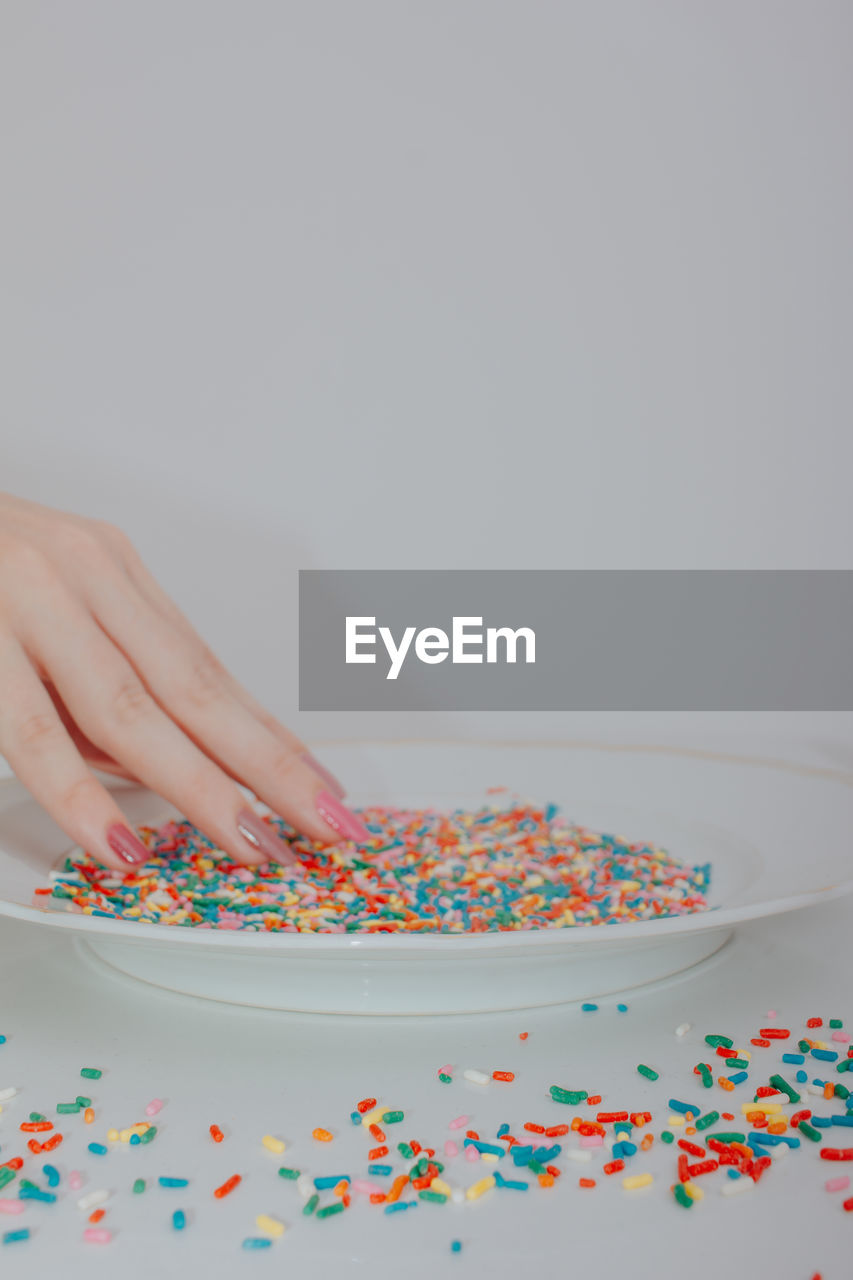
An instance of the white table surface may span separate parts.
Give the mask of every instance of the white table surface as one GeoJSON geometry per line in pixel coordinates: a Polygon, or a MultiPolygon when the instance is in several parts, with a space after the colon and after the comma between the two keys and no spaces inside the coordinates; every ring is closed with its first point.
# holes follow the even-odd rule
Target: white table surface
{"type": "MultiPolygon", "coordinates": [[[[718,1277],[723,1269],[761,1265],[762,1274],[801,1279],[820,1269],[825,1280],[849,1275],[853,1218],[840,1207],[846,1194],[824,1192],[824,1180],[846,1167],[822,1161],[811,1143],[779,1162],[746,1198],[720,1196],[720,1172],[704,1180],[706,1199],[684,1212],[668,1195],[676,1157],[658,1141],[631,1166],[655,1172],[654,1187],[633,1194],[600,1173],[600,1152],[588,1167],[560,1159],[566,1171],[553,1189],[493,1193],[463,1207],[425,1205],[391,1217],[363,1203],[325,1222],[303,1218],[298,1190],[275,1173],[282,1162],[317,1173],[362,1173],[367,1137],[347,1119],[355,1101],[368,1094],[406,1110],[406,1121],[388,1134],[444,1142],[449,1118],[465,1111],[486,1137],[505,1119],[516,1129],[529,1118],[559,1124],[575,1112],[548,1101],[548,1084],[600,1090],[604,1107],[653,1109],[656,1135],[665,1124],[670,1095],[722,1109],[730,1094],[697,1088],[692,1066],[709,1055],[702,1033],[719,1030],[746,1044],[774,1007],[781,1023],[800,1031],[807,1016],[840,1017],[851,1024],[847,955],[853,902],[849,899],[747,927],[716,957],[682,978],[628,995],[626,1015],[608,998],[593,1015],[573,1006],[534,1012],[415,1020],[293,1016],[196,1001],[151,989],[95,967],[69,940],[45,929],[4,921],[0,929],[2,972],[0,1087],[16,1084],[21,1094],[0,1114],[0,1146],[5,1159],[24,1147],[17,1123],[83,1091],[94,1098],[98,1120],[88,1128],[75,1116],[61,1126],[67,1138],[53,1160],[64,1176],[59,1202],[0,1220],[1,1229],[35,1228],[30,1242],[3,1247],[0,1258],[18,1276],[109,1274],[118,1267],[126,1278],[183,1275],[190,1265],[211,1276],[278,1272],[283,1263],[294,1276],[341,1273],[382,1277],[464,1273],[508,1277],[535,1267],[606,1278],[622,1266],[639,1275],[718,1277]],[[102,1186],[116,1193],[104,1221],[116,1234],[108,1246],[82,1244],[83,1217],[65,1183],[68,1170],[85,1169],[88,1189],[102,1186]],[[154,1095],[166,1099],[157,1139],[146,1148],[117,1147],[101,1159],[85,1152],[85,1143],[136,1120],[154,1095]],[[440,1084],[435,1070],[444,1063],[516,1071],[512,1085],[440,1084]],[[263,1255],[240,1250],[259,1212],[272,1213],[288,1224],[287,1234],[263,1255]],[[226,1201],[215,1201],[211,1190],[233,1172],[243,1173],[243,1184],[226,1201]],[[160,1174],[187,1176],[189,1188],[167,1191],[149,1184],[160,1174]],[[284,1157],[268,1154],[259,1143],[268,1132],[288,1141],[284,1157]],[[661,1068],[661,1081],[649,1085],[633,1069],[641,1060],[661,1068]],[[318,1124],[338,1135],[327,1148],[309,1137],[318,1124]],[[171,1210],[189,1211],[184,1234],[171,1229],[171,1210]],[[102,1080],[85,1082],[78,1075],[84,1064],[102,1067],[102,1080]],[[591,1192],[578,1189],[577,1177],[592,1173],[600,1184],[591,1192]],[[227,1133],[218,1147],[207,1136],[212,1121],[227,1133]],[[136,1176],[150,1179],[144,1196],[129,1193],[136,1176]],[[680,1040],[674,1028],[687,1019],[694,1029],[680,1040]],[[449,1254],[454,1237],[464,1244],[460,1257],[449,1254]]],[[[450,1181],[469,1183],[488,1169],[458,1160],[447,1163],[450,1181]]],[[[757,1059],[776,1064],[782,1049],[754,1050],[757,1059]]],[[[745,1085],[733,1096],[752,1097],[745,1085]]]]}

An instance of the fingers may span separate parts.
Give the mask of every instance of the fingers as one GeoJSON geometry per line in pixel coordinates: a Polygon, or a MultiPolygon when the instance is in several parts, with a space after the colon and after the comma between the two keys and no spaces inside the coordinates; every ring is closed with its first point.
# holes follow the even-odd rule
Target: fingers
{"type": "Polygon", "coordinates": [[[297,861],[288,847],[249,806],[233,780],[192,742],[155,702],[132,666],[76,600],[53,591],[53,615],[62,625],[42,626],[23,640],[49,675],[71,715],[86,737],[110,757],[119,761],[146,785],[172,803],[235,860],[248,864],[259,864],[272,858],[285,864],[297,861]]]}
{"type": "Polygon", "coordinates": [[[340,797],[304,759],[304,749],[297,739],[280,737],[235,695],[229,675],[211,652],[191,633],[176,628],[131,591],[112,589],[105,600],[95,602],[99,622],[117,642],[135,670],[140,673],[154,699],[187,734],[228,773],[250,787],[273,810],[312,839],[326,844],[344,839],[365,842],[370,836],[364,824],[340,802],[340,797]]]}
{"type": "Polygon", "coordinates": [[[0,634],[0,670],[3,674],[0,690],[0,750],[20,780],[73,841],[106,866],[125,872],[146,862],[149,853],[137,838],[110,794],[91,774],[65,729],[50,698],[23,650],[13,637],[0,634]]]}
{"type": "MultiPolygon", "coordinates": [[[[183,638],[188,648],[199,654],[207,651],[202,639],[189,621],[152,575],[131,544],[119,531],[111,530],[113,548],[130,580],[150,607],[183,638]]],[[[346,795],[345,787],[313,754],[300,739],[277,720],[225,668],[221,668],[220,677],[235,698],[286,748],[301,757],[302,761],[315,771],[330,792],[340,800],[346,795]]],[[[126,620],[121,618],[125,611],[116,600],[114,608],[109,608],[109,602],[101,600],[95,592],[91,602],[94,609],[103,615],[110,614],[112,623],[124,633],[126,620]]],[[[116,634],[104,615],[102,619],[109,634],[116,634]]]]}

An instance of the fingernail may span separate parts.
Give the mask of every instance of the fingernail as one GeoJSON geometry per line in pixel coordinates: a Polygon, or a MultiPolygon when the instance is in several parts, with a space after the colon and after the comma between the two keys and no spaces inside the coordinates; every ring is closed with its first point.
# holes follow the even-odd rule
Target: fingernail
{"type": "Polygon", "coordinates": [[[334,795],[327,791],[321,791],[316,794],[315,802],[317,811],[327,824],[342,838],[360,843],[366,843],[371,839],[370,834],[363,822],[334,795]]]}
{"type": "Polygon", "coordinates": [[[301,753],[301,759],[315,771],[338,798],[342,798],[346,793],[345,789],[336,778],[311,752],[307,750],[301,753]]]}
{"type": "Polygon", "coordinates": [[[106,836],[109,846],[114,853],[125,862],[131,865],[139,865],[147,861],[149,857],[149,852],[139,839],[124,825],[119,823],[113,823],[106,829],[106,836]]]}
{"type": "Polygon", "coordinates": [[[251,847],[267,857],[283,865],[296,865],[298,860],[286,843],[276,835],[269,824],[250,808],[244,808],[237,814],[237,829],[251,847]]]}

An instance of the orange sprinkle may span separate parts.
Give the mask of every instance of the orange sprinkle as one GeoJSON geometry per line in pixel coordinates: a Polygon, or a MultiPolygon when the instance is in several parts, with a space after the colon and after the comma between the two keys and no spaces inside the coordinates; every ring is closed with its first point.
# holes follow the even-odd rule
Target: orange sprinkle
{"type": "Polygon", "coordinates": [[[94,1122],[95,1117],[95,1113],[93,1108],[89,1107],[84,1110],[84,1120],[86,1124],[90,1124],[94,1122]]]}
{"type": "Polygon", "coordinates": [[[544,1188],[550,1187],[554,1185],[555,1180],[554,1176],[548,1173],[538,1174],[538,1183],[544,1188]]]}
{"type": "Polygon", "coordinates": [[[399,1175],[394,1181],[387,1195],[388,1202],[396,1202],[399,1198],[409,1181],[408,1175],[399,1175]]]}
{"type": "Polygon", "coordinates": [[[95,1224],[101,1221],[105,1215],[105,1210],[102,1208],[98,1208],[90,1215],[88,1220],[90,1224],[95,1224]]]}
{"type": "Polygon", "coordinates": [[[214,1142],[219,1143],[223,1141],[224,1136],[219,1126],[215,1124],[210,1124],[209,1131],[214,1142]]]}
{"type": "Polygon", "coordinates": [[[237,1186],[241,1181],[241,1175],[235,1174],[230,1177],[222,1185],[215,1189],[213,1194],[217,1198],[221,1199],[230,1194],[237,1186]]]}
{"type": "Polygon", "coordinates": [[[333,1135],[330,1131],[319,1127],[312,1130],[312,1136],[315,1140],[325,1142],[331,1142],[333,1139],[333,1135]]]}
{"type": "Polygon", "coordinates": [[[584,1188],[592,1188],[596,1186],[596,1180],[594,1179],[581,1177],[579,1180],[579,1187],[584,1188]]]}
{"type": "MultiPolygon", "coordinates": [[[[519,1033],[519,1039],[523,1041],[527,1040],[529,1033],[527,1032],[519,1033]]],[[[45,890],[45,892],[51,892],[51,890],[45,890]]]]}

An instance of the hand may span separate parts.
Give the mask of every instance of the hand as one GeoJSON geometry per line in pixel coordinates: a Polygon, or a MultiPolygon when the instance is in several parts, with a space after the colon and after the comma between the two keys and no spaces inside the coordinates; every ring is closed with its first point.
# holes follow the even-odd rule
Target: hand
{"type": "Polygon", "coordinates": [[[0,750],[20,779],[69,836],[103,864],[126,871],[148,857],[111,794],[93,774],[89,766],[138,780],[168,800],[234,859],[245,864],[294,861],[292,853],[251,808],[235,783],[240,782],[302,833],[321,843],[368,839],[366,827],[341,802],[344,790],[297,738],[266,712],[221,664],[147,570],[124,533],[108,524],[61,513],[0,493],[0,750]]]}

